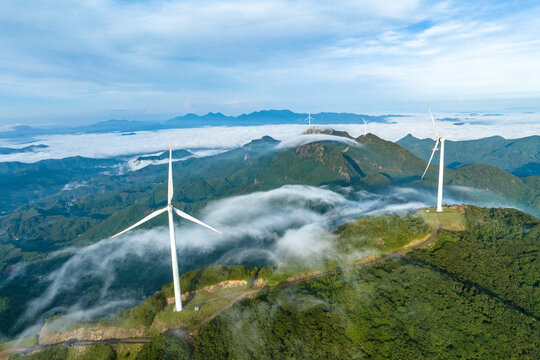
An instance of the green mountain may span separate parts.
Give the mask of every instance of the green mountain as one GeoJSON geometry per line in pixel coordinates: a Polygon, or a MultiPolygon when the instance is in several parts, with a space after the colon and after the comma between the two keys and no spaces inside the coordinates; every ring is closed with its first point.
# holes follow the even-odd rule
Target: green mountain
{"type": "MultiPolygon", "coordinates": [[[[363,218],[335,229],[334,251],[327,251],[321,267],[307,268],[297,261],[265,268],[220,266],[185,273],[181,280],[185,298],[185,308],[180,314],[172,311],[172,286],[168,285],[136,307],[90,324],[68,324],[60,318],[51,319],[42,330],[39,340],[41,344],[70,340],[71,347],[61,344],[39,348],[39,352],[21,358],[36,359],[85,359],[89,358],[124,359],[321,359],[486,358],[539,358],[540,346],[538,323],[540,312],[539,219],[512,209],[489,209],[470,206],[454,206],[440,213],[421,211],[404,217],[390,216],[363,218]],[[107,343],[107,336],[125,335],[107,343]],[[375,250],[370,257],[367,249],[375,250]]],[[[37,349],[27,338],[25,352],[37,349]]]]}
{"type": "Polygon", "coordinates": [[[75,187],[84,186],[87,180],[108,170],[119,163],[116,159],[93,159],[78,156],[61,159],[52,159],[39,161],[35,163],[7,162],[0,162],[0,185],[2,192],[0,199],[0,214],[9,212],[25,204],[37,202],[50,195],[56,194],[63,189],[70,190],[75,187]]]}
{"type": "Polygon", "coordinates": [[[17,153],[32,152],[41,149],[46,148],[49,146],[42,144],[38,144],[40,145],[32,145],[21,148],[0,147],[0,155],[4,155],[17,153]]]}
{"type": "MultiPolygon", "coordinates": [[[[197,216],[200,210],[209,202],[233,196],[274,189],[289,184],[323,186],[338,189],[368,190],[373,193],[384,194],[395,191],[396,187],[405,186],[433,193],[436,185],[437,166],[432,166],[424,182],[418,181],[427,163],[398,144],[383,140],[371,134],[351,140],[348,135],[332,132],[331,135],[344,136],[344,141],[320,141],[290,148],[279,148],[279,142],[269,137],[256,140],[240,148],[210,157],[188,159],[174,164],[175,193],[174,200],[178,207],[197,216]]],[[[8,279],[14,273],[21,274],[19,280],[2,286],[0,332],[13,335],[22,329],[13,326],[25,310],[28,301],[41,295],[47,288],[38,275],[49,273],[70,259],[71,253],[62,253],[51,259],[46,255],[69,246],[85,246],[110,236],[166,203],[166,189],[167,165],[156,165],[120,175],[97,175],[88,179],[84,186],[62,191],[18,208],[0,219],[0,280],[8,279]],[[23,270],[20,262],[25,262],[23,270]]],[[[446,192],[466,202],[516,206],[536,215],[540,214],[540,192],[537,177],[519,178],[505,171],[486,165],[475,165],[445,171],[446,192]]],[[[169,274],[164,272],[151,278],[141,273],[141,296],[147,296],[159,289],[169,274]]],[[[187,271],[216,260],[204,254],[194,254],[182,271],[187,271]]],[[[69,296],[51,304],[49,311],[60,305],[69,307],[69,296]]],[[[81,282],[82,291],[96,291],[95,284],[81,282]]],[[[147,226],[165,225],[165,218],[156,218],[147,226]]]]}
{"type": "MultiPolygon", "coordinates": [[[[493,136],[476,140],[462,141],[453,141],[449,140],[445,141],[445,166],[454,169],[475,164],[484,164],[493,166],[507,171],[519,177],[534,176],[540,176],[540,136],[532,136],[516,139],[505,139],[499,136],[493,136]]],[[[434,140],[430,139],[419,139],[409,134],[396,142],[417,156],[428,162],[434,145],[434,140]]],[[[433,161],[438,163],[438,151],[433,161]]]]}

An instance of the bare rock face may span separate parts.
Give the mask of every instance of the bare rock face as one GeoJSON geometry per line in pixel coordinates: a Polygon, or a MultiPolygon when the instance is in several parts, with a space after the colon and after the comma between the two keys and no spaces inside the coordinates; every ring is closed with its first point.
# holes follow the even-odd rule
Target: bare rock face
{"type": "Polygon", "coordinates": [[[296,154],[301,158],[307,158],[312,157],[318,162],[323,163],[324,161],[324,156],[326,149],[326,147],[322,144],[306,144],[308,145],[303,145],[299,147],[295,150],[296,154]]]}
{"type": "MultiPolygon", "coordinates": [[[[216,291],[221,289],[237,287],[247,285],[249,283],[245,280],[229,280],[218,283],[214,285],[207,286],[201,289],[194,291],[182,294],[181,297],[182,301],[188,300],[194,297],[195,295],[203,293],[212,293],[216,291]]],[[[175,297],[171,297],[167,299],[167,304],[175,304],[175,297]]]]}
{"type": "Polygon", "coordinates": [[[39,334],[39,345],[49,345],[61,343],[69,341],[101,341],[107,339],[120,339],[142,337],[145,335],[145,326],[139,326],[131,329],[115,327],[94,327],[80,328],[65,332],[56,332],[47,322],[41,330],[39,334]]]}
{"type": "Polygon", "coordinates": [[[253,286],[257,287],[261,287],[265,286],[268,282],[262,278],[258,278],[253,282],[253,286]]]}

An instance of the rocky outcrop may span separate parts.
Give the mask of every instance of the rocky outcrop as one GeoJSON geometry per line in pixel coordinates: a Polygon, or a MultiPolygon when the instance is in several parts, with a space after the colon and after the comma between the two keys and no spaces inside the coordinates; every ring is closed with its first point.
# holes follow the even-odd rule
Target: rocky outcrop
{"type": "Polygon", "coordinates": [[[64,332],[57,332],[50,324],[46,323],[41,330],[39,334],[39,345],[49,345],[72,341],[102,341],[106,339],[121,339],[143,337],[145,334],[145,327],[139,326],[135,328],[101,327],[97,326],[93,327],[80,328],[64,332]]]}
{"type": "MultiPolygon", "coordinates": [[[[224,281],[213,285],[207,286],[201,289],[194,291],[182,294],[182,302],[193,298],[195,295],[203,293],[211,293],[221,289],[237,287],[247,285],[249,283],[245,280],[227,280],[229,281],[224,281]]],[[[175,302],[174,296],[170,298],[167,298],[167,304],[174,304],[175,302]]]]}
{"type": "Polygon", "coordinates": [[[319,270],[312,270],[314,271],[303,272],[299,274],[294,275],[286,279],[287,282],[292,282],[308,278],[319,275],[323,274],[323,272],[319,270]]]}

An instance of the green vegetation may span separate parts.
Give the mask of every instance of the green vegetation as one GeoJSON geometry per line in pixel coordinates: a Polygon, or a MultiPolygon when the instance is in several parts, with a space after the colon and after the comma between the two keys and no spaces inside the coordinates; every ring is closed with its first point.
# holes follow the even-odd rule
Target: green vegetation
{"type": "MultiPolygon", "coordinates": [[[[427,236],[430,228],[442,227],[432,246],[413,249],[402,256],[390,256],[370,264],[345,267],[312,279],[262,289],[229,306],[233,298],[247,289],[222,289],[212,294],[197,295],[182,313],[173,313],[170,305],[157,312],[153,325],[166,322],[188,330],[205,318],[211,320],[195,330],[190,338],[183,332],[156,335],[137,352],[135,359],[361,359],[457,358],[478,359],[512,358],[535,359],[540,356],[540,332],[538,325],[540,306],[540,269],[539,256],[540,220],[512,209],[487,209],[465,206],[455,206],[442,213],[424,212],[406,217],[383,216],[359,220],[339,228],[337,244],[348,250],[365,245],[372,246],[380,237],[389,248],[398,249],[408,240],[427,236]],[[204,304],[199,312],[193,312],[193,304],[204,304]]],[[[216,267],[189,274],[184,280],[187,288],[198,289],[233,274],[238,278],[273,277],[280,270],[269,266],[259,270],[247,267],[229,268],[216,267]]],[[[60,360],[64,358],[62,346],[38,353],[44,356],[57,352],[60,360]]],[[[151,299],[140,309],[150,306],[156,299],[151,299]]]]}
{"type": "MultiPolygon", "coordinates": [[[[518,139],[505,139],[499,136],[494,136],[476,140],[462,141],[455,141],[447,140],[445,144],[446,148],[445,162],[447,167],[454,169],[473,164],[487,164],[510,172],[517,176],[522,177],[534,175],[540,176],[540,136],[531,136],[518,139]]],[[[410,134],[396,142],[417,156],[428,162],[433,146],[433,140],[429,139],[417,139],[410,134]]],[[[433,161],[438,162],[438,153],[433,161]]]]}
{"type": "MultiPolygon", "coordinates": [[[[47,274],[58,267],[70,257],[68,253],[49,259],[46,254],[71,246],[84,246],[105,238],[140,219],[154,209],[164,206],[166,201],[166,165],[150,166],[137,171],[115,176],[101,174],[105,168],[119,164],[117,159],[95,159],[72,158],[42,162],[29,167],[23,164],[3,164],[0,170],[4,192],[10,194],[13,187],[36,178],[43,179],[40,184],[24,183],[32,188],[15,200],[9,198],[4,202],[21,207],[3,214],[0,206],[0,279],[4,280],[14,273],[21,274],[17,281],[3,285],[0,303],[0,333],[10,336],[17,334],[26,324],[15,325],[30,299],[36,298],[45,291],[46,285],[36,274],[47,274]],[[67,191],[59,191],[69,181],[84,181],[84,185],[67,191]],[[3,175],[15,173],[12,183],[8,184],[10,176],[3,175]],[[21,262],[25,263],[25,271],[20,272],[21,262]]],[[[277,141],[267,137],[252,142],[244,147],[206,158],[194,158],[174,164],[175,204],[180,208],[196,216],[208,202],[230,196],[272,189],[288,184],[324,185],[329,187],[350,186],[354,191],[365,189],[376,192],[384,192],[394,185],[421,186],[418,181],[426,163],[401,146],[369,134],[357,138],[358,147],[330,141],[317,142],[293,148],[273,151],[277,141]]],[[[448,184],[482,189],[471,193],[471,203],[479,198],[506,206],[514,206],[525,209],[534,215],[540,214],[540,188],[537,177],[519,178],[502,170],[484,165],[473,165],[447,171],[445,178],[448,184]]],[[[138,286],[145,296],[155,293],[168,278],[162,277],[147,280],[138,286]]],[[[375,247],[379,251],[386,251],[406,240],[396,238],[375,247]]],[[[432,165],[423,184],[435,185],[437,167],[432,165]]],[[[166,225],[166,217],[159,217],[142,226],[166,225]]],[[[58,298],[46,311],[67,305],[58,298]]],[[[135,322],[142,323],[148,322],[153,310],[135,322]]],[[[272,277],[272,283],[281,281],[284,273],[272,277]]],[[[183,271],[192,270],[196,265],[184,265],[183,271]]],[[[200,267],[214,262],[205,258],[200,267]]],[[[333,135],[351,137],[343,133],[329,132],[333,135]]],[[[95,291],[92,286],[84,291],[95,291]]]]}
{"type": "Polygon", "coordinates": [[[39,360],[67,360],[68,356],[68,348],[65,346],[55,346],[53,347],[49,347],[35,354],[28,356],[24,356],[12,355],[9,360],[18,360],[22,359],[39,360]]]}
{"type": "Polygon", "coordinates": [[[534,359],[539,357],[540,341],[537,312],[540,299],[539,284],[538,242],[539,220],[514,210],[491,210],[467,207],[467,230],[455,232],[444,230],[433,247],[415,251],[406,256],[300,283],[292,288],[275,288],[228,310],[200,330],[194,341],[194,355],[196,359],[212,358],[235,359],[297,358],[370,358],[377,359],[432,358],[448,359],[461,358],[515,358],[534,359]]]}
{"type": "Polygon", "coordinates": [[[89,346],[81,356],[76,359],[83,360],[116,360],[117,356],[116,352],[113,346],[102,344],[97,345],[89,346]]]}
{"type": "Polygon", "coordinates": [[[467,232],[456,232],[442,231],[434,251],[428,252],[416,252],[410,257],[431,264],[436,264],[438,270],[450,273],[467,286],[474,286],[491,295],[504,301],[510,306],[532,315],[536,318],[540,317],[540,273],[539,254],[540,224],[539,220],[529,215],[509,209],[482,209],[474,207],[466,207],[467,232]]]}
{"type": "Polygon", "coordinates": [[[350,253],[354,251],[369,248],[373,248],[385,252],[401,247],[413,240],[423,238],[429,233],[430,229],[428,225],[424,222],[422,218],[415,216],[408,216],[406,217],[385,215],[376,217],[362,218],[344,225],[337,229],[337,233],[339,234],[337,248],[345,253],[350,253]]]}
{"type": "Polygon", "coordinates": [[[152,338],[151,342],[143,346],[136,356],[134,360],[188,360],[192,359],[190,346],[186,341],[182,341],[172,336],[163,335],[152,338]]]}
{"type": "MultiPolygon", "coordinates": [[[[163,292],[161,291],[146,299],[142,304],[124,311],[119,314],[103,320],[99,322],[99,326],[112,326],[128,328],[133,328],[139,326],[149,327],[152,323],[157,313],[163,309],[166,302],[166,298],[163,292]]],[[[86,324],[80,324],[80,326],[84,326],[86,324]]]]}
{"type": "MultiPolygon", "coordinates": [[[[207,315],[216,309],[222,308],[230,302],[226,299],[220,302],[215,300],[202,308],[192,320],[192,312],[173,312],[172,305],[166,306],[166,302],[167,298],[173,298],[174,294],[173,283],[162,286],[162,290],[146,299],[143,303],[120,313],[114,316],[101,320],[98,324],[100,326],[112,326],[128,328],[133,328],[139,326],[150,327],[154,322],[158,314],[157,320],[162,323],[168,324],[173,323],[180,323],[189,319],[191,324],[196,324],[207,315]]],[[[257,267],[220,265],[192,271],[185,273],[180,278],[181,288],[183,294],[198,290],[208,286],[229,280],[246,280],[248,283],[253,281],[256,277],[259,269],[257,267]]],[[[200,306],[204,303],[206,299],[204,295],[199,295],[193,302],[189,301],[183,303],[192,311],[194,306],[200,306]]],[[[225,296],[228,289],[220,290],[218,295],[225,296]]],[[[78,324],[78,328],[86,324],[78,324]]],[[[238,288],[231,291],[238,291],[238,288]]]]}
{"type": "MultiPolygon", "coordinates": [[[[244,280],[251,282],[257,276],[258,268],[241,265],[242,266],[237,266],[219,265],[197,270],[191,271],[182,275],[180,281],[182,292],[189,292],[201,289],[207,286],[219,283],[228,280],[244,280]]],[[[167,285],[163,289],[168,297],[174,296],[172,284],[167,285]]]]}
{"type": "Polygon", "coordinates": [[[0,344],[0,351],[16,347],[32,347],[37,345],[37,336],[27,336],[29,337],[21,338],[4,343],[0,344]]]}
{"type": "Polygon", "coordinates": [[[453,231],[464,231],[466,228],[466,221],[464,215],[464,206],[452,206],[444,208],[444,212],[440,213],[436,212],[435,208],[419,210],[418,214],[423,218],[425,222],[433,228],[439,227],[442,229],[453,231]]]}

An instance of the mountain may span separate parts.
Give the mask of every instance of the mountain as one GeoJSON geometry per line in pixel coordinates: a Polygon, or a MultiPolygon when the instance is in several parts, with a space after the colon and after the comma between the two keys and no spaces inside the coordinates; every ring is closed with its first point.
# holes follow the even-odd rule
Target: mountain
{"type": "MultiPolygon", "coordinates": [[[[241,195],[281,188],[286,185],[309,185],[351,194],[348,200],[359,204],[374,202],[369,197],[362,201],[354,197],[356,193],[387,196],[402,187],[428,195],[433,193],[436,185],[437,166],[432,166],[423,182],[419,179],[427,163],[399,145],[370,134],[353,139],[349,135],[332,132],[327,139],[287,146],[269,137],[256,140],[240,148],[209,157],[188,159],[174,163],[175,194],[174,200],[178,208],[197,216],[208,203],[241,195]]],[[[3,333],[20,331],[14,325],[18,316],[24,312],[30,299],[41,296],[48,286],[38,274],[49,273],[69,260],[73,254],[69,252],[56,252],[71,246],[80,247],[90,245],[119,231],[166,203],[166,190],[167,164],[146,167],[136,171],[118,174],[98,174],[87,179],[85,185],[56,193],[10,212],[0,220],[0,261],[1,281],[19,273],[18,282],[10,282],[1,289],[6,296],[0,329],[3,333]]],[[[473,165],[446,171],[445,199],[461,202],[515,206],[536,215],[540,213],[540,193],[537,177],[519,178],[503,170],[486,165],[473,165]]],[[[160,288],[169,275],[164,269],[154,273],[138,272],[138,278],[125,283],[140,288],[140,296],[148,296],[160,288]]],[[[184,272],[216,262],[223,253],[202,254],[194,252],[181,265],[184,272]]],[[[97,289],[91,279],[81,279],[80,288],[74,288],[73,296],[82,293],[92,294],[97,289]]],[[[45,311],[52,311],[59,306],[70,307],[70,297],[53,301],[45,311]]],[[[165,225],[165,219],[157,218],[147,226],[165,225]]],[[[327,204],[307,204],[313,205],[317,211],[326,211],[327,204]]],[[[73,168],[88,166],[92,173],[94,164],[79,165],[73,168]]],[[[417,202],[427,201],[418,197],[417,202]]],[[[83,164],[87,160],[77,159],[83,164]]],[[[248,237],[242,246],[249,242],[248,237]]]]}
{"type": "Polygon", "coordinates": [[[37,145],[32,145],[21,148],[0,147],[0,155],[4,155],[17,153],[21,153],[35,151],[43,148],[47,148],[48,146],[43,144],[39,144],[37,145]]]}
{"type": "MultiPolygon", "coordinates": [[[[137,131],[147,131],[180,128],[188,128],[210,126],[245,126],[275,124],[302,124],[308,113],[295,113],[289,110],[263,110],[237,116],[227,116],[221,113],[209,113],[204,115],[188,114],[163,121],[138,121],[113,119],[83,126],[54,128],[35,128],[23,125],[16,126],[9,130],[0,132],[0,139],[12,139],[29,138],[40,135],[63,134],[94,133],[119,132],[126,133],[137,131]]],[[[362,115],[350,113],[343,113],[322,112],[313,115],[315,123],[336,124],[351,124],[362,123],[362,117],[371,122],[390,123],[389,118],[402,117],[406,115],[362,115]]]]}
{"type": "Polygon", "coordinates": [[[42,200],[48,196],[57,193],[62,190],[71,190],[76,187],[85,186],[85,181],[92,177],[111,169],[119,163],[115,159],[94,159],[77,156],[60,159],[51,159],[39,161],[35,163],[7,162],[0,162],[0,187],[2,191],[0,198],[0,216],[20,206],[42,200]]]}
{"type": "Polygon", "coordinates": [[[181,278],[185,308],[181,313],[174,312],[170,300],[173,296],[172,285],[167,285],[139,305],[118,314],[89,323],[74,323],[60,316],[49,320],[40,332],[39,344],[58,344],[39,348],[35,337],[24,340],[27,352],[38,350],[30,355],[30,359],[80,359],[95,358],[118,359],[261,359],[276,358],[343,359],[366,358],[380,359],[397,358],[538,358],[540,346],[537,324],[540,314],[540,299],[538,292],[540,219],[512,209],[489,209],[470,206],[454,206],[440,213],[422,211],[406,216],[380,216],[360,219],[336,228],[333,248],[339,252],[327,251],[323,267],[301,267],[297,262],[259,268],[244,266],[215,266],[186,273],[181,278]],[[357,255],[365,249],[378,249],[376,256],[357,255]]]}
{"type": "MultiPolygon", "coordinates": [[[[487,164],[507,171],[519,177],[536,176],[540,176],[540,136],[533,136],[517,139],[505,139],[499,136],[494,136],[476,140],[462,141],[457,141],[445,140],[445,166],[454,169],[460,168],[468,165],[481,164],[487,164]]],[[[418,139],[410,134],[396,142],[417,156],[428,162],[434,145],[434,140],[430,139],[418,139]]],[[[438,164],[438,151],[434,157],[433,162],[438,164]]]]}

